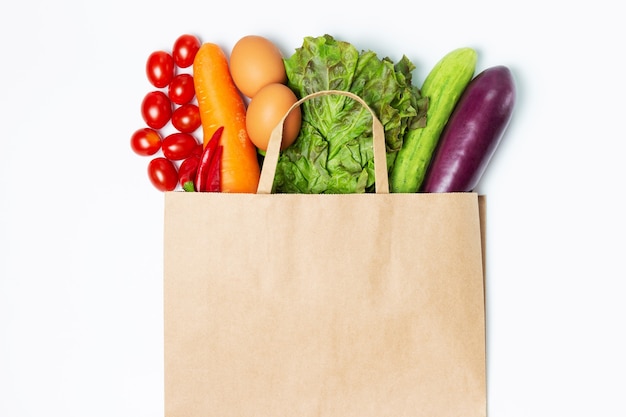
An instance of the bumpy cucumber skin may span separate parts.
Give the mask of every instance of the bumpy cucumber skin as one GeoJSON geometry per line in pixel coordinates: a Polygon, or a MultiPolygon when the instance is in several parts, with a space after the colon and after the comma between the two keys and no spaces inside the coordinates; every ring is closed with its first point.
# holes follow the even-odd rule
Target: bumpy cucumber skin
{"type": "Polygon", "coordinates": [[[491,158],[500,142],[512,116],[516,98],[516,92],[514,79],[509,67],[500,65],[486,69],[475,77],[468,85],[460,99],[443,131],[422,186],[421,192],[468,192],[474,190],[483,174],[491,158]]]}
{"type": "Polygon", "coordinates": [[[477,53],[473,48],[463,47],[454,50],[445,55],[433,68],[426,77],[421,89],[422,96],[429,99],[427,115],[427,123],[425,127],[411,130],[405,135],[403,146],[398,153],[390,177],[390,193],[414,193],[419,191],[440,136],[457,102],[474,75],[477,62],[477,53]]]}

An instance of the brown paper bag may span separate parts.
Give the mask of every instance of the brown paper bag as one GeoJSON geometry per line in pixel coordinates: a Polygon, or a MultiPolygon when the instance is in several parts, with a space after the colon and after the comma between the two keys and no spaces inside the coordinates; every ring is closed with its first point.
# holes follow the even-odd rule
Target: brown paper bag
{"type": "MultiPolygon", "coordinates": [[[[279,139],[278,126],[271,140],[257,194],[198,193],[170,192],[165,195],[164,261],[165,417],[404,417],[486,416],[485,329],[482,246],[479,197],[476,193],[442,194],[389,194],[385,178],[377,182],[377,194],[323,195],[269,194],[279,139]]],[[[381,161],[380,124],[374,117],[376,166],[381,161]]]]}

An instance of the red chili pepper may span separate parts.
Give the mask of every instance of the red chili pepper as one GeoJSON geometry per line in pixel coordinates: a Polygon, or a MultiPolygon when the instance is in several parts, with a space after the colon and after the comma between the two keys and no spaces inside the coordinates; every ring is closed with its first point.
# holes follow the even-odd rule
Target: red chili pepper
{"type": "Polygon", "coordinates": [[[207,184],[207,191],[212,192],[221,192],[221,162],[223,150],[223,146],[219,145],[215,151],[215,154],[210,165],[208,175],[209,180],[207,184]]]}
{"type": "MultiPolygon", "coordinates": [[[[219,127],[207,143],[201,157],[197,172],[195,185],[196,191],[202,192],[209,191],[209,185],[215,180],[210,175],[212,174],[215,178],[215,169],[211,172],[211,167],[219,161],[221,161],[221,151],[218,151],[220,139],[224,128],[223,127],[219,127]],[[216,156],[218,152],[220,155],[217,159],[216,156]]],[[[211,191],[221,191],[219,189],[211,191]]],[[[218,186],[219,184],[219,177],[218,179],[218,186]]]]}
{"type": "Polygon", "coordinates": [[[180,184],[185,191],[195,191],[195,186],[194,181],[196,178],[198,169],[200,162],[200,157],[195,155],[191,155],[182,162],[179,168],[179,180],[180,184]]]}

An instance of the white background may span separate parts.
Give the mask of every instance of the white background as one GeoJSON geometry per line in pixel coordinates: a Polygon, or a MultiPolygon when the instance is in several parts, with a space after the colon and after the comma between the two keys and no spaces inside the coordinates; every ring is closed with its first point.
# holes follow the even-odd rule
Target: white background
{"type": "Polygon", "coordinates": [[[498,64],[508,65],[517,77],[518,101],[514,119],[477,191],[487,196],[488,407],[490,416],[626,416],[626,359],[624,289],[626,221],[624,215],[624,106],[623,15],[617,11],[618,2],[505,2],[500,0],[359,3],[324,0],[306,2],[268,1],[122,1],[94,2],[27,0],[1,3],[0,14],[0,416],[158,417],[163,415],[162,320],[162,242],[163,196],[149,184],[146,174],[147,159],[133,154],[129,146],[130,134],[143,124],[139,111],[140,100],[151,88],[144,76],[145,58],[155,49],[169,49],[177,36],[188,32],[229,49],[242,35],[259,34],[273,39],[288,56],[306,36],[328,34],[395,59],[406,53],[416,64],[416,80],[420,83],[433,64],[447,52],[459,46],[473,46],[479,53],[478,69],[498,64]]]}

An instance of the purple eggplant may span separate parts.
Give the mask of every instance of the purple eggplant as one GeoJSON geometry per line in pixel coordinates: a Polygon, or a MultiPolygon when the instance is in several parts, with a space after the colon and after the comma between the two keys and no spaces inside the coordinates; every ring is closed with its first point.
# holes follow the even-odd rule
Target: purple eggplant
{"type": "Polygon", "coordinates": [[[470,81],[450,116],[442,133],[422,186],[422,192],[466,192],[474,190],[501,140],[511,118],[516,99],[516,89],[511,70],[505,66],[496,66],[484,70],[470,81]]]}

